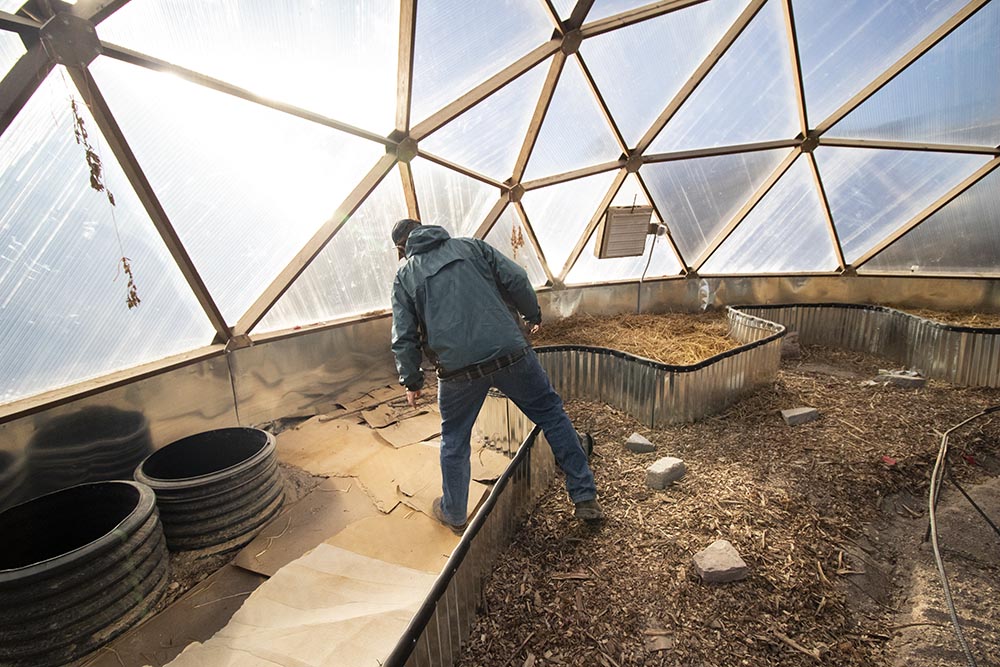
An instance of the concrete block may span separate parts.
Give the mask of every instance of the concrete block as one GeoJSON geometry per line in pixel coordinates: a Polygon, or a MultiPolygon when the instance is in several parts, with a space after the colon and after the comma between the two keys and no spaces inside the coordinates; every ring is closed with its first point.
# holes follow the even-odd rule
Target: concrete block
{"type": "Polygon", "coordinates": [[[686,466],[682,460],[674,457],[666,457],[658,460],[646,469],[646,482],[649,487],[656,489],[664,489],[674,482],[682,478],[686,471],[686,466]]]}
{"type": "Polygon", "coordinates": [[[817,409],[809,407],[799,407],[780,411],[782,416],[788,426],[793,426],[812,421],[818,419],[820,415],[817,409]]]}
{"type": "Polygon", "coordinates": [[[637,433],[632,433],[624,445],[625,449],[635,453],[649,453],[654,452],[656,448],[654,444],[650,442],[647,438],[637,433]]]}
{"type": "Polygon", "coordinates": [[[923,388],[926,384],[926,378],[913,374],[896,373],[892,373],[882,374],[876,377],[876,382],[891,384],[903,388],[923,388]]]}
{"type": "Polygon", "coordinates": [[[711,583],[724,583],[736,581],[746,578],[750,571],[746,563],[731,543],[725,540],[718,540],[705,549],[694,555],[693,560],[694,568],[704,582],[711,583]]]}

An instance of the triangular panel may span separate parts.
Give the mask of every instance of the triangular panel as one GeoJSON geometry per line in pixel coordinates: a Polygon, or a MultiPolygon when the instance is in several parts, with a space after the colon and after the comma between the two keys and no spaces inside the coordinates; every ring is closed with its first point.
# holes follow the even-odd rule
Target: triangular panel
{"type": "Polygon", "coordinates": [[[408,216],[399,173],[394,170],[388,174],[321,252],[310,264],[255,328],[253,332],[266,332],[333,320],[388,308],[394,275],[399,264],[390,233],[395,222],[408,216]]]}
{"type": "Polygon", "coordinates": [[[631,147],[635,145],[736,19],[746,4],[747,0],[719,0],[698,4],[588,39],[581,48],[581,52],[627,144],[631,147]]]}
{"type": "Polygon", "coordinates": [[[471,236],[483,221],[501,194],[497,188],[419,157],[411,164],[421,220],[425,224],[439,225],[446,228],[452,236],[471,236]]]}
{"type": "Polygon", "coordinates": [[[0,11],[5,11],[14,14],[26,3],[26,0],[0,0],[0,11]]]}
{"type": "Polygon", "coordinates": [[[827,135],[833,136],[996,147],[1000,142],[1000,2],[987,5],[830,130],[827,135]]]}
{"type": "Polygon", "coordinates": [[[707,275],[722,274],[784,273],[799,272],[830,272],[839,267],[820,197],[805,159],[800,157],[701,268],[700,273],[707,275]]]}
{"type": "Polygon", "coordinates": [[[571,58],[566,61],[538,137],[531,155],[522,182],[572,170],[587,166],[617,159],[622,152],[580,68],[578,58],[571,58]]]}
{"type": "Polygon", "coordinates": [[[869,0],[840,0],[836,3],[807,1],[793,3],[800,58],[809,120],[812,127],[819,124],[966,4],[966,0],[915,0],[904,2],[888,1],[873,3],[869,0]]]}
{"type": "Polygon", "coordinates": [[[990,159],[985,156],[921,152],[828,147],[822,146],[814,153],[846,261],[852,263],[872,246],[915,215],[990,159]]]}
{"type": "Polygon", "coordinates": [[[228,323],[237,320],[328,218],[384,153],[382,146],[166,75],[102,57],[90,67],[166,212],[228,323]]]}
{"type": "Polygon", "coordinates": [[[550,270],[556,277],[560,274],[570,254],[615,178],[616,172],[612,171],[530,191],[524,195],[523,206],[538,239],[550,270]]]}
{"type": "Polygon", "coordinates": [[[215,333],[78,94],[67,86],[69,75],[57,67],[0,138],[0,315],[0,404],[207,345],[215,333]],[[101,181],[114,196],[114,207],[104,192],[94,191],[83,148],[75,140],[70,95],[74,96],[91,145],[102,161],[101,181]],[[140,303],[132,309],[127,304],[131,277],[140,303]],[[131,275],[125,275],[121,257],[128,257],[131,275]]]}
{"type": "Polygon", "coordinates": [[[782,149],[642,165],[641,174],[681,253],[689,263],[695,260],[788,154],[788,150],[782,149]]]}
{"type": "Polygon", "coordinates": [[[793,137],[799,132],[799,120],[783,11],[780,1],[767,3],[661,132],[647,152],[654,153],[765,141],[793,137]]]}
{"type": "Polygon", "coordinates": [[[533,286],[541,286],[547,282],[547,278],[534,247],[525,231],[523,222],[517,212],[516,207],[509,205],[486,237],[485,240],[525,269],[533,286]]]}
{"type": "Polygon", "coordinates": [[[395,0],[367,0],[363,3],[325,2],[302,3],[291,0],[247,0],[239,2],[128,2],[96,27],[101,38],[241,86],[269,98],[296,105],[381,134],[386,134],[394,127],[398,60],[399,2],[395,0]]]}
{"type": "Polygon", "coordinates": [[[576,4],[576,0],[551,0],[551,4],[555,9],[561,19],[566,19],[570,17],[576,4]]]}
{"type": "Polygon", "coordinates": [[[553,27],[551,19],[538,0],[509,0],[505,2],[422,2],[418,4],[413,72],[411,114],[413,121],[419,122],[551,38],[553,27]]]}
{"type": "Polygon", "coordinates": [[[522,145],[544,82],[549,62],[545,61],[510,84],[470,109],[421,142],[421,147],[430,153],[482,174],[502,181],[509,178],[522,145]]]}
{"type": "Polygon", "coordinates": [[[595,0],[592,7],[585,20],[587,23],[611,16],[648,4],[650,0],[595,0]]]}
{"type": "Polygon", "coordinates": [[[22,40],[16,33],[0,31],[0,80],[6,75],[21,56],[25,53],[25,49],[22,40]]]}
{"type": "Polygon", "coordinates": [[[864,265],[859,270],[923,273],[981,273],[1000,274],[1000,169],[996,169],[980,181],[864,265]]]}

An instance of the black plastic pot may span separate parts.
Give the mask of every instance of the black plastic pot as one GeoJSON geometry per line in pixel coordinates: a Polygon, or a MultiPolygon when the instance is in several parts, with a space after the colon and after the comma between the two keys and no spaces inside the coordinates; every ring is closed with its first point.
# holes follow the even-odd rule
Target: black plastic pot
{"type": "Polygon", "coordinates": [[[149,456],[136,470],[134,479],[154,489],[168,548],[173,551],[202,550],[212,553],[221,553],[239,548],[248,543],[281,508],[284,498],[284,487],[275,452],[275,442],[272,435],[257,428],[224,428],[201,433],[173,442],[149,456]]]}
{"type": "Polygon", "coordinates": [[[0,535],[4,544],[0,556],[0,664],[12,667],[45,667],[65,664],[102,646],[140,620],[157,603],[168,583],[168,556],[151,489],[131,481],[112,481],[79,485],[39,497],[0,513],[0,535]]]}
{"type": "Polygon", "coordinates": [[[22,497],[27,477],[27,470],[24,464],[24,456],[19,454],[0,450],[0,511],[19,502],[22,497]]]}

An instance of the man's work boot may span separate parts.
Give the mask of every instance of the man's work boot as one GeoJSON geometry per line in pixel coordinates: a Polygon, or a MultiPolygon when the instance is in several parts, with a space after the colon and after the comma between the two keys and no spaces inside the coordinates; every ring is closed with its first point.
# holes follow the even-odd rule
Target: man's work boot
{"type": "Polygon", "coordinates": [[[447,527],[456,535],[462,535],[467,526],[467,522],[460,525],[453,524],[446,519],[441,508],[442,497],[438,497],[432,501],[432,511],[434,518],[447,527]]]}
{"type": "Polygon", "coordinates": [[[579,502],[575,504],[575,517],[579,520],[590,523],[601,522],[604,518],[603,511],[596,499],[579,502]]]}

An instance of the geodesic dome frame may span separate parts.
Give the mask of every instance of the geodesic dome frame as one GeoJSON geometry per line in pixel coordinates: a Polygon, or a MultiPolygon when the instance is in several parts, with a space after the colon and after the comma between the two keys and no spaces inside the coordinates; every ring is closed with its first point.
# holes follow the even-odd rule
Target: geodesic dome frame
{"type": "Polygon", "coordinates": [[[397,217],[416,217],[491,241],[524,265],[536,285],[598,284],[669,277],[893,275],[992,278],[998,277],[997,176],[1000,136],[1000,7],[995,0],[937,3],[797,2],[793,0],[579,0],[521,0],[484,4],[410,1],[304,6],[276,3],[58,2],[0,1],[0,198],[6,265],[0,276],[4,347],[5,402],[203,346],[211,340],[232,350],[259,334],[384,311],[395,263],[387,231],[397,217]],[[589,248],[608,205],[649,204],[670,232],[661,242],[650,236],[643,257],[597,261],[589,248]],[[89,189],[92,171],[75,140],[69,97],[80,100],[78,114],[116,203],[89,189]],[[130,312],[119,257],[130,259],[141,304],[130,312]]]}

